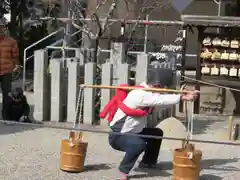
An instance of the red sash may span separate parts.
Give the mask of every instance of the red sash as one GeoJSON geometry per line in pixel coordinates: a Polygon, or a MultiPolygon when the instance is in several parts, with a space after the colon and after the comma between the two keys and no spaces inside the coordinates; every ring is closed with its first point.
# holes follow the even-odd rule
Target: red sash
{"type": "MultiPolygon", "coordinates": [[[[109,123],[111,122],[114,116],[118,109],[119,108],[128,116],[138,117],[142,117],[147,115],[152,109],[153,108],[135,109],[130,108],[123,103],[123,100],[127,97],[128,93],[128,90],[117,88],[116,91],[116,95],[112,97],[112,98],[104,108],[102,112],[99,113],[100,118],[104,118],[108,115],[107,121],[108,119],[109,123]]],[[[122,84],[120,86],[124,87],[128,87],[130,86],[126,84],[122,84]]],[[[135,87],[144,88],[143,86],[133,86],[135,87]]]]}

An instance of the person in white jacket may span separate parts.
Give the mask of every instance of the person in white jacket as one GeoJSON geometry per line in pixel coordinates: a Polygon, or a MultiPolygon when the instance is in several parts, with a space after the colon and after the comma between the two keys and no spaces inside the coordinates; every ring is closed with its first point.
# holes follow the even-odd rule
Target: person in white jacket
{"type": "MultiPolygon", "coordinates": [[[[125,155],[119,166],[119,179],[123,180],[127,180],[129,176],[129,173],[133,167],[141,153],[144,152],[143,158],[138,167],[149,168],[156,166],[162,140],[160,139],[154,139],[144,138],[136,136],[122,135],[117,135],[110,132],[109,139],[109,143],[113,149],[120,151],[125,152],[125,155]]],[[[155,93],[149,91],[145,91],[140,89],[136,89],[129,92],[127,98],[122,102],[130,108],[135,109],[153,108],[155,106],[161,106],[177,104],[181,100],[186,101],[195,100],[197,95],[197,91],[192,91],[187,93],[181,94],[177,94],[155,93]]],[[[113,132],[132,133],[146,135],[163,136],[163,131],[158,128],[152,128],[146,127],[146,117],[134,117],[128,116],[120,109],[118,109],[114,116],[113,120],[111,121],[110,126],[113,132]]],[[[146,88],[153,87],[165,87],[171,85],[173,78],[173,73],[171,69],[165,69],[149,68],[148,73],[147,81],[140,84],[146,88]]]]}

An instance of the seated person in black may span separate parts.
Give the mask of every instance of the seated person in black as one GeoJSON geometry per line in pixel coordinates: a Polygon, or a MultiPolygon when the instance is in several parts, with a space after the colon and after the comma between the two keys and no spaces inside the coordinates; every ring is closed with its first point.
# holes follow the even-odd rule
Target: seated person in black
{"type": "Polygon", "coordinates": [[[23,91],[21,88],[17,87],[10,92],[8,97],[9,97],[7,102],[6,104],[6,108],[4,109],[3,116],[4,120],[16,121],[21,122],[25,122],[29,123],[33,122],[29,119],[30,107],[27,101],[26,97],[23,93],[23,91]]]}

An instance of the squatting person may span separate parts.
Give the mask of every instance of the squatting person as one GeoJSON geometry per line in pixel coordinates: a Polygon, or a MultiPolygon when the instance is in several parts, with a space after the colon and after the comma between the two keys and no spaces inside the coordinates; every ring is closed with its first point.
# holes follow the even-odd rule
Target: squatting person
{"type": "MultiPolygon", "coordinates": [[[[108,117],[110,127],[113,132],[132,133],[146,135],[163,136],[163,130],[156,128],[150,128],[146,127],[146,117],[151,110],[154,106],[158,106],[173,105],[179,103],[180,100],[187,101],[194,100],[197,95],[197,91],[193,91],[183,94],[177,94],[155,93],[149,91],[145,91],[140,89],[136,89],[131,91],[127,94],[121,96],[123,92],[117,92],[115,96],[115,102],[109,102],[105,107],[103,111],[100,115],[101,119],[105,117],[107,113],[112,117],[108,117]]],[[[123,180],[127,180],[130,172],[137,160],[140,154],[144,152],[143,157],[139,165],[140,168],[152,168],[156,167],[158,157],[162,140],[160,139],[156,139],[142,138],[137,136],[121,135],[111,134],[110,132],[109,139],[109,143],[113,149],[120,151],[125,152],[125,155],[119,166],[119,174],[117,178],[123,180]]],[[[154,88],[165,87],[171,85],[173,78],[173,73],[170,69],[166,69],[148,68],[148,74],[147,81],[140,84],[140,86],[145,88],[149,88],[154,87],[154,88]]]]}

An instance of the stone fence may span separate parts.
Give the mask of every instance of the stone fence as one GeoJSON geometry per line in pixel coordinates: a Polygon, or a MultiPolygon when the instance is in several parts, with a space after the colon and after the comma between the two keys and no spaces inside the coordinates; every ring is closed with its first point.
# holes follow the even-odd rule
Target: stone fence
{"type": "MultiPolygon", "coordinates": [[[[49,61],[47,51],[43,50],[37,50],[34,55],[35,59],[34,68],[34,111],[33,115],[36,120],[45,121],[70,122],[74,122],[76,118],[76,108],[78,93],[80,88],[79,85],[83,83],[88,84],[95,84],[97,64],[90,62],[85,64],[83,58],[71,58],[70,60],[64,61],[56,58],[49,61]],[[49,66],[50,63],[51,77],[46,72],[49,66]]],[[[130,65],[123,62],[123,47],[121,43],[116,43],[112,46],[116,48],[110,52],[110,62],[107,62],[101,65],[101,85],[118,85],[124,83],[129,83],[130,69],[130,65]]],[[[83,94],[84,98],[83,117],[83,124],[92,124],[95,119],[95,101],[96,91],[93,89],[85,88],[83,94]]],[[[146,80],[147,70],[149,63],[149,59],[148,55],[143,53],[137,55],[136,73],[135,78],[135,83],[138,84],[146,80]]],[[[101,110],[111,97],[111,90],[103,89],[101,91],[101,110]]],[[[154,113],[159,117],[155,119],[165,118],[170,116],[171,110],[167,109],[168,110],[160,110],[154,113]]],[[[107,120],[101,120],[101,125],[107,124],[107,120]]]]}

